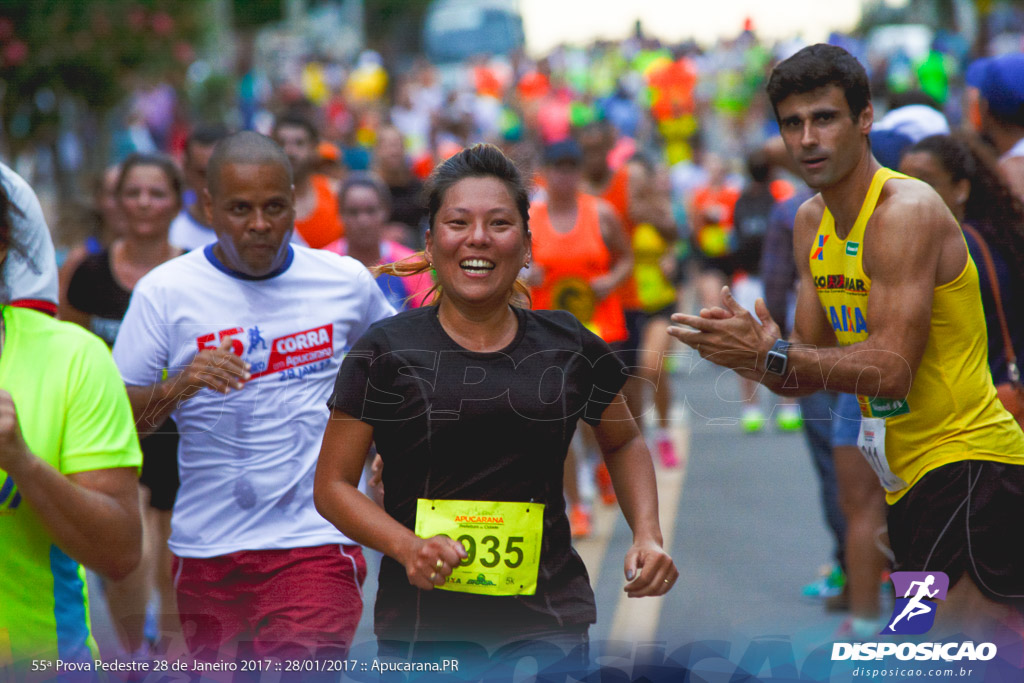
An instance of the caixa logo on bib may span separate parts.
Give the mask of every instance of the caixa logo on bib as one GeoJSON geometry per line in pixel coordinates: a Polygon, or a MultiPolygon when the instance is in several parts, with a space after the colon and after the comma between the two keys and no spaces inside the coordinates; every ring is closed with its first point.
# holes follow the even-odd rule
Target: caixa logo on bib
{"type": "Polygon", "coordinates": [[[890,575],[894,587],[895,601],[892,614],[886,627],[881,631],[879,635],[919,635],[927,632],[933,627],[937,606],[937,600],[944,601],[949,587],[949,578],[944,572],[895,572],[890,575]]]}

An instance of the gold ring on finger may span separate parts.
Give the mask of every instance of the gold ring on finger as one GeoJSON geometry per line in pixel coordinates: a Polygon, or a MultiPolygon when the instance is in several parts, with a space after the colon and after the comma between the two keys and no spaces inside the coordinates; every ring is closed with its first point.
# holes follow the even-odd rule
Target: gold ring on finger
{"type": "Polygon", "coordinates": [[[437,576],[437,572],[433,572],[430,574],[429,581],[433,582],[437,576]]]}
{"type": "Polygon", "coordinates": [[[436,563],[435,567],[438,572],[442,570],[444,566],[444,562],[443,559],[439,558],[436,563]]]}

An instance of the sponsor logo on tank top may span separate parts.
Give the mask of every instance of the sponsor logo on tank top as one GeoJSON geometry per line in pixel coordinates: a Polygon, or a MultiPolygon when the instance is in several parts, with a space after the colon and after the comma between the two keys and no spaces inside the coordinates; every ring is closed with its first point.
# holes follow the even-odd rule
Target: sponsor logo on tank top
{"type": "Polygon", "coordinates": [[[830,305],[828,308],[829,317],[834,330],[837,331],[858,333],[867,331],[866,319],[860,306],[849,306],[845,305],[837,306],[830,305]]]}
{"type": "Polygon", "coordinates": [[[816,288],[820,291],[824,290],[829,291],[837,290],[858,293],[865,293],[868,291],[865,283],[863,279],[855,278],[849,278],[843,274],[830,274],[815,276],[814,281],[816,288]]]}
{"type": "Polygon", "coordinates": [[[827,235],[818,235],[818,245],[812,254],[812,260],[824,260],[824,254],[823,252],[824,246],[829,236],[827,235]]]}

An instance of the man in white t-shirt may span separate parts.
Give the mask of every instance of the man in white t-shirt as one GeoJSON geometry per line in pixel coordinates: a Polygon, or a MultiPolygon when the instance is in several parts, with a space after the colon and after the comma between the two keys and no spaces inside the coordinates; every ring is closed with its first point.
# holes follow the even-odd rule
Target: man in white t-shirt
{"type": "Polygon", "coordinates": [[[172,245],[189,252],[217,241],[215,231],[208,223],[205,214],[202,194],[206,186],[207,167],[215,145],[230,133],[223,124],[204,124],[196,127],[189,136],[185,146],[183,164],[183,174],[187,190],[184,206],[172,222],[169,231],[168,240],[172,245]]]}
{"type": "Polygon", "coordinates": [[[362,609],[360,590],[366,569],[361,550],[316,513],[312,493],[316,462],[329,413],[326,405],[342,356],[371,323],[395,313],[364,266],[353,259],[289,244],[294,218],[294,193],[289,161],[273,140],[245,131],[222,140],[211,157],[203,204],[218,241],[157,267],[138,282],[114,348],[114,357],[125,381],[141,433],[172,415],[180,429],[179,463],[181,486],[174,509],[170,547],[175,555],[174,572],[178,603],[188,647],[194,657],[216,660],[235,654],[224,647],[249,642],[253,651],[236,656],[295,658],[342,655],[350,643],[362,609]]]}

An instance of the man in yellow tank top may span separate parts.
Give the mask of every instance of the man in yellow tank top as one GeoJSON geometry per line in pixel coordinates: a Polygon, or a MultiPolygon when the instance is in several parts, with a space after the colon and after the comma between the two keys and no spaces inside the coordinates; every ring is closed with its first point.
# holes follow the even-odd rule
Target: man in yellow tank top
{"type": "Polygon", "coordinates": [[[872,155],[868,138],[874,115],[864,68],[842,48],[814,44],[776,66],[767,86],[787,149],[807,184],[820,192],[799,208],[794,227],[794,250],[801,280],[793,336],[783,341],[762,300],[753,315],[737,305],[728,289],[723,289],[723,307],[703,310],[700,316],[675,315],[671,333],[706,357],[783,395],[803,395],[823,388],[858,395],[863,419],[858,445],[886,492],[889,535],[897,571],[945,571],[951,585],[937,618],[947,626],[972,632],[1002,623],[1020,630],[1024,588],[1024,556],[1013,541],[1024,507],[1024,434],[998,401],[987,366],[985,330],[977,274],[958,226],[937,194],[924,184],[881,167],[872,155]]]}

